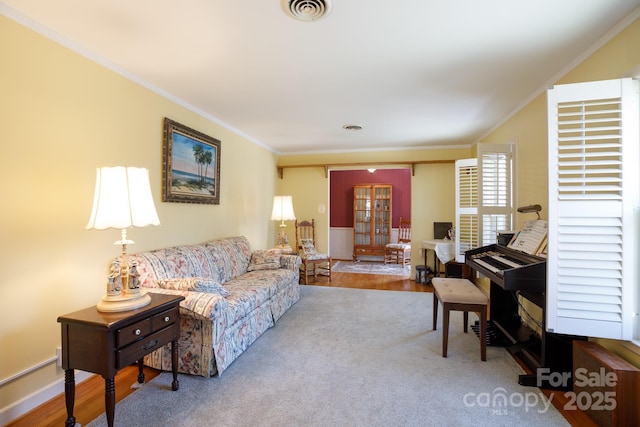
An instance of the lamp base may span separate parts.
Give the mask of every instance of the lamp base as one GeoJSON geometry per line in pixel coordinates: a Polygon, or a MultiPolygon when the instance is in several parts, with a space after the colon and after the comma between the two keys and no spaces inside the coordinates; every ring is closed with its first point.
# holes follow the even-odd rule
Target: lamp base
{"type": "Polygon", "coordinates": [[[151,302],[151,298],[147,293],[128,296],[105,296],[97,305],[97,310],[103,312],[118,312],[132,310],[146,306],[151,302]]]}
{"type": "Polygon", "coordinates": [[[288,244],[277,244],[274,249],[278,249],[282,250],[283,253],[289,253],[293,252],[293,248],[288,244]]]}

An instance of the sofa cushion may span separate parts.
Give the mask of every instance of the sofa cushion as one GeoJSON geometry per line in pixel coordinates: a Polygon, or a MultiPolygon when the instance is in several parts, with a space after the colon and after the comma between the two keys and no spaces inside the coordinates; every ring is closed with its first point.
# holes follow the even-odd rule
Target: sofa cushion
{"type": "Polygon", "coordinates": [[[219,283],[212,279],[201,277],[190,277],[186,278],[161,279],[157,281],[158,287],[165,289],[169,289],[210,293],[214,293],[223,296],[228,296],[229,292],[219,283]]]}
{"type": "Polygon", "coordinates": [[[188,246],[179,246],[161,249],[128,255],[128,262],[137,262],[137,270],[139,274],[139,279],[142,287],[158,287],[157,280],[167,279],[195,277],[205,277],[210,278],[221,284],[220,275],[215,259],[207,248],[202,245],[190,245],[188,246]]]}
{"type": "Polygon", "coordinates": [[[253,252],[251,258],[247,271],[266,270],[277,269],[281,267],[280,261],[282,253],[282,250],[278,249],[268,249],[264,250],[257,250],[253,252]]]}
{"type": "Polygon", "coordinates": [[[270,293],[268,288],[252,285],[248,282],[241,281],[237,278],[231,280],[228,288],[230,295],[225,298],[227,302],[228,306],[227,310],[223,313],[226,319],[227,325],[231,325],[243,318],[262,305],[270,298],[270,293]]]}
{"type": "Polygon", "coordinates": [[[208,241],[204,245],[213,258],[219,272],[220,283],[224,284],[229,280],[239,276],[246,272],[251,258],[252,251],[248,239],[243,236],[239,236],[208,241]]]}
{"type": "Polygon", "coordinates": [[[258,270],[246,273],[225,283],[225,288],[230,292],[229,296],[225,298],[228,303],[228,308],[226,314],[227,325],[230,325],[247,315],[257,307],[263,305],[271,298],[294,281],[297,283],[295,271],[280,268],[271,270],[258,270]]]}
{"type": "Polygon", "coordinates": [[[258,270],[251,272],[249,272],[229,282],[224,285],[230,287],[239,284],[247,287],[257,287],[269,289],[269,298],[270,298],[284,288],[288,286],[291,282],[296,280],[296,271],[288,269],[280,268],[279,269],[265,270],[258,270]]]}

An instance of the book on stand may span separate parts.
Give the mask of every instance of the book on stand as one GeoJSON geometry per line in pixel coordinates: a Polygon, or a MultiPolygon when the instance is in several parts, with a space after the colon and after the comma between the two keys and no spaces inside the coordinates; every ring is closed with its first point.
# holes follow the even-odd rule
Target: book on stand
{"type": "Polygon", "coordinates": [[[532,255],[542,256],[546,253],[548,224],[547,221],[541,220],[532,220],[526,222],[521,230],[517,232],[509,243],[507,247],[532,255]]]}

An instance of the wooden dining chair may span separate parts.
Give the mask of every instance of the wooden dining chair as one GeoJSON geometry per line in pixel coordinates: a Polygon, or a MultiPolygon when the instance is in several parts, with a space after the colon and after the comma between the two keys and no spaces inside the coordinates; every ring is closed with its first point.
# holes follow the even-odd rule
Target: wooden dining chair
{"type": "Polygon", "coordinates": [[[385,253],[384,260],[385,264],[390,263],[402,264],[403,268],[406,264],[411,262],[411,220],[407,219],[399,218],[398,235],[397,243],[388,243],[385,247],[385,253]]]}
{"type": "Polygon", "coordinates": [[[315,223],[313,218],[311,221],[304,220],[299,222],[296,220],[295,224],[296,234],[296,246],[302,262],[300,269],[300,273],[303,284],[307,284],[308,279],[308,275],[313,274],[315,280],[319,274],[328,276],[328,280],[331,281],[331,257],[327,254],[318,252],[316,248],[315,233],[315,223]]]}

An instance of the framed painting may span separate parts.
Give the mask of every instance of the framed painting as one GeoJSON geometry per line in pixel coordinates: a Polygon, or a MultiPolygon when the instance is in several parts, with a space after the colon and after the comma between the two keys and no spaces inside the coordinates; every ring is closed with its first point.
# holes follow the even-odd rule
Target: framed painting
{"type": "Polygon", "coordinates": [[[164,118],[163,145],[163,202],[210,204],[220,204],[220,168],[221,142],[216,139],[183,125],[168,118],[164,118]]]}

